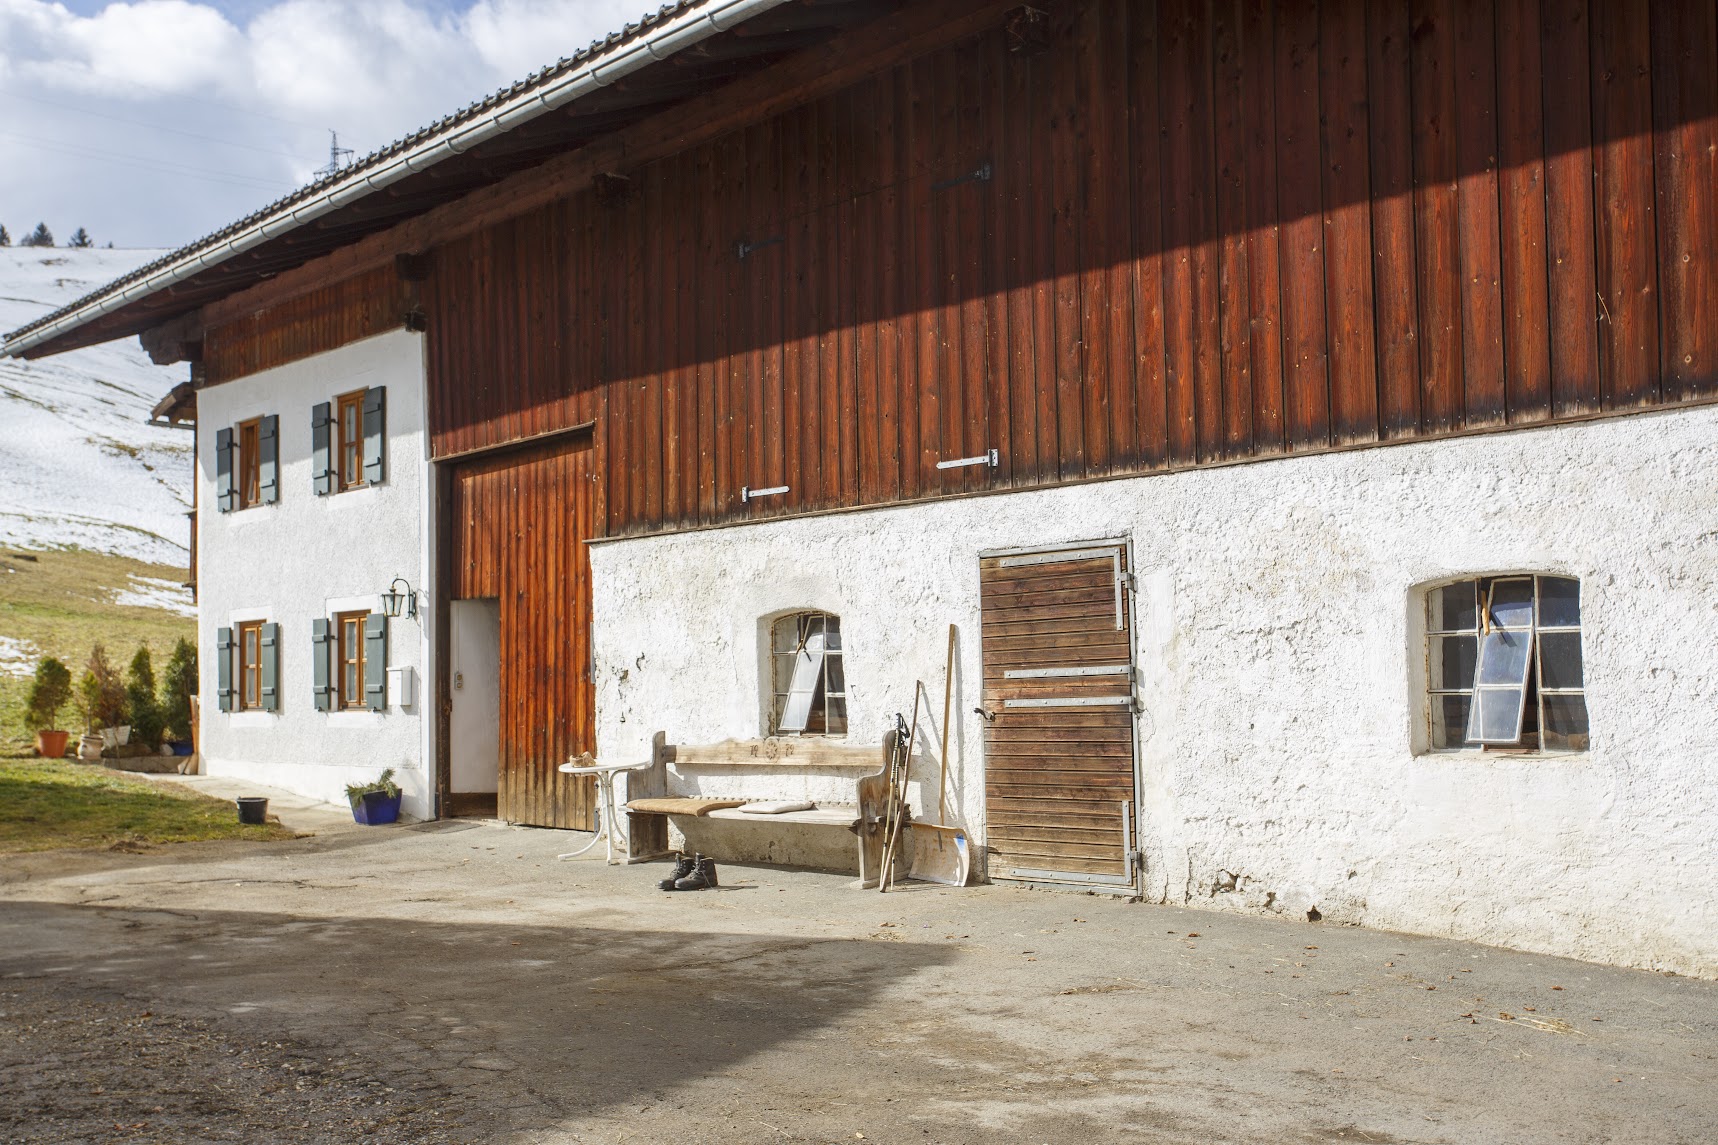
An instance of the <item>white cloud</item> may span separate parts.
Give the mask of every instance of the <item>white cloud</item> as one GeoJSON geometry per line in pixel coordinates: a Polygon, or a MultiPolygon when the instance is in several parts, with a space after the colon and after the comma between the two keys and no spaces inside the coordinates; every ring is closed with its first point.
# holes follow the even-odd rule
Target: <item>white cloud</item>
{"type": "Polygon", "coordinates": [[[46,0],[0,0],[0,219],[16,236],[42,218],[59,234],[86,225],[98,239],[126,245],[175,246],[226,224],[304,182],[327,159],[328,127],[339,130],[342,144],[366,153],[499,89],[635,19],[652,0],[482,0],[450,11],[449,0],[291,0],[250,4],[248,19],[229,18],[218,3],[156,0],[109,4],[88,17],[46,0]]]}

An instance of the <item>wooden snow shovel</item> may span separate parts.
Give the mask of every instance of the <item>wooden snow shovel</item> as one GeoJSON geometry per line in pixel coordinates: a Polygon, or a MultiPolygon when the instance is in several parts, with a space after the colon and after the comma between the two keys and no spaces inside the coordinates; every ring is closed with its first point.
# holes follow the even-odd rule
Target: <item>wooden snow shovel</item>
{"type": "Polygon", "coordinates": [[[963,828],[949,824],[946,810],[949,728],[952,693],[952,677],[957,627],[951,623],[949,628],[948,661],[945,673],[945,702],[942,721],[941,774],[939,789],[939,814],[937,823],[914,822],[911,827],[913,838],[913,854],[909,874],[912,879],[952,886],[966,886],[970,873],[970,844],[963,828]]]}

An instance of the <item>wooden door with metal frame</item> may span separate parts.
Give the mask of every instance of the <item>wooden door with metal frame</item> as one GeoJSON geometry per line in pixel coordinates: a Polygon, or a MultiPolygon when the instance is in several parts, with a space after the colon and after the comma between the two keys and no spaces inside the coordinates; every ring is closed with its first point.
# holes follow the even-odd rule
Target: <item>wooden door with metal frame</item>
{"type": "Polygon", "coordinates": [[[1135,723],[1131,580],[1126,542],[1097,542],[1051,549],[980,554],[986,779],[986,838],[990,878],[1131,890],[1137,885],[1135,723]]]}

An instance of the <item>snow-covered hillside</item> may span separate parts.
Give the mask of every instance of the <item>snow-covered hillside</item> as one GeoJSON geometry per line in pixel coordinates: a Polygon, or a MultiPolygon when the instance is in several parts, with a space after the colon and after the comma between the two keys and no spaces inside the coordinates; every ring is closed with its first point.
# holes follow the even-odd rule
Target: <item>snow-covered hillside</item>
{"type": "MultiPolygon", "coordinates": [[[[186,564],[193,455],[192,434],[185,430],[147,426],[150,409],[176,384],[188,378],[187,366],[153,366],[133,338],[34,361],[0,357],[0,545],[33,548],[75,546],[176,566],[186,564]]],[[[159,256],[158,251],[84,249],[0,248],[0,333],[12,331],[159,256]]]]}

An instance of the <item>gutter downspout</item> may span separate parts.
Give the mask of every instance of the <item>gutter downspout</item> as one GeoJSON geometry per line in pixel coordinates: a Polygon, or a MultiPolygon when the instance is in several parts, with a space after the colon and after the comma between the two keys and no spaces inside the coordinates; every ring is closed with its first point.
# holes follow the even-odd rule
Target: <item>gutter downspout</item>
{"type": "Polygon", "coordinates": [[[158,292],[359,199],[602,88],[779,5],[787,0],[715,0],[706,6],[677,18],[611,56],[600,58],[542,88],[516,97],[474,122],[460,125],[456,133],[429,140],[377,168],[354,175],[310,200],[285,209],[214,246],[197,251],[115,293],[101,297],[51,323],[0,344],[0,356],[22,357],[27,351],[142,298],[158,292]]]}

